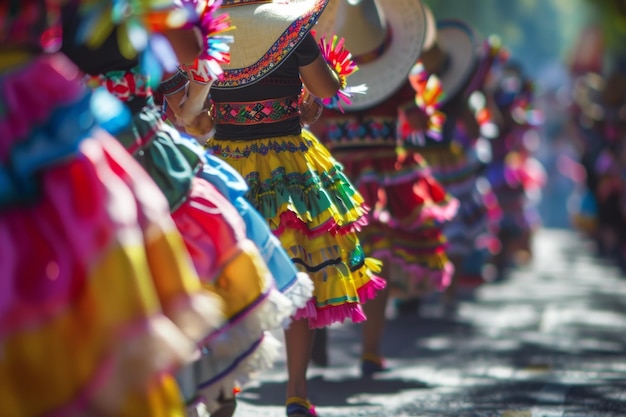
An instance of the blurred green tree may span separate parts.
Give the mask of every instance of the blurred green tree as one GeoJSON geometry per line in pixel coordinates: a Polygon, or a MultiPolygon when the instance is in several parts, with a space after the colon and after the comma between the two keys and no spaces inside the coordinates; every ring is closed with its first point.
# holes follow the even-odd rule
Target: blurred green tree
{"type": "Polygon", "coordinates": [[[562,61],[566,58],[578,32],[585,22],[588,11],[584,2],[579,0],[424,0],[431,8],[437,19],[450,18],[461,18],[473,26],[485,37],[494,34],[500,36],[504,44],[511,52],[513,57],[523,62],[530,73],[536,75],[544,66],[549,65],[556,60],[562,61]]]}
{"type": "Polygon", "coordinates": [[[607,45],[615,52],[622,55],[626,53],[626,0],[586,0],[589,5],[596,13],[594,17],[597,21],[601,23],[607,41],[607,45]]]}

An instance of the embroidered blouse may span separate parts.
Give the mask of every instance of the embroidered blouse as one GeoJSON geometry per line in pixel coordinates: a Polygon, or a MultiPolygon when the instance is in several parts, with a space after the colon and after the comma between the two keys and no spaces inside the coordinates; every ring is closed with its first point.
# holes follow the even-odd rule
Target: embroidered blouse
{"type": "Polygon", "coordinates": [[[325,110],[317,123],[323,124],[324,128],[320,140],[331,149],[344,149],[370,147],[390,146],[395,147],[397,143],[397,121],[399,108],[413,102],[415,93],[407,80],[395,93],[381,103],[369,108],[343,114],[334,110],[325,110]]]}
{"type": "Polygon", "coordinates": [[[301,133],[300,114],[298,107],[298,101],[302,86],[299,74],[299,67],[311,64],[320,54],[320,49],[310,32],[292,53],[270,74],[254,84],[239,88],[225,89],[211,89],[211,96],[215,106],[216,125],[215,140],[252,140],[280,136],[297,135],[301,133]]]}

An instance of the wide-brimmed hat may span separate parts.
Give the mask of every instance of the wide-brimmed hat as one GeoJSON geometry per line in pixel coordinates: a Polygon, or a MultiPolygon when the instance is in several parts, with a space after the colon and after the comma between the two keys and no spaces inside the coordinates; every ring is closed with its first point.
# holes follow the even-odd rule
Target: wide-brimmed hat
{"type": "Polygon", "coordinates": [[[352,103],[343,105],[346,111],[353,111],[368,108],[380,103],[395,93],[397,89],[405,83],[410,70],[420,55],[425,37],[425,14],[420,0],[332,0],[327,7],[314,30],[318,38],[323,36],[329,39],[334,34],[345,39],[345,47],[351,53],[359,69],[348,78],[348,86],[368,85],[367,94],[356,94],[351,98],[352,103]]]}
{"type": "Polygon", "coordinates": [[[223,65],[224,79],[214,83],[213,88],[235,88],[244,86],[258,81],[272,72],[284,59],[290,55],[301,42],[317,21],[329,0],[223,0],[219,13],[227,13],[235,29],[232,33],[235,41],[230,45],[231,60],[229,64],[223,65]]]}
{"type": "Polygon", "coordinates": [[[439,77],[445,95],[441,102],[444,103],[456,96],[468,83],[475,71],[478,60],[479,43],[476,38],[476,32],[465,22],[455,19],[438,20],[436,39],[430,48],[424,50],[421,57],[427,71],[433,73],[439,77]]]}

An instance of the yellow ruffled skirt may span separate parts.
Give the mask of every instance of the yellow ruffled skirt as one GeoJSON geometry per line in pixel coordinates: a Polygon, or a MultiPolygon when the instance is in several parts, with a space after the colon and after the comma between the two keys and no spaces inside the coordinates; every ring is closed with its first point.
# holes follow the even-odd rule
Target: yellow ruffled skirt
{"type": "Polygon", "coordinates": [[[247,197],[266,220],[299,270],[308,273],[315,285],[314,296],[305,307],[296,313],[295,318],[308,318],[311,327],[322,327],[349,319],[356,322],[364,320],[361,303],[374,297],[377,291],[384,287],[384,282],[372,273],[379,271],[380,263],[373,259],[366,258],[356,233],[366,224],[365,216],[368,210],[361,197],[343,173],[342,167],[316,138],[304,130],[301,135],[278,137],[247,141],[209,140],[207,144],[214,154],[232,166],[244,177],[250,188],[247,197]]]}

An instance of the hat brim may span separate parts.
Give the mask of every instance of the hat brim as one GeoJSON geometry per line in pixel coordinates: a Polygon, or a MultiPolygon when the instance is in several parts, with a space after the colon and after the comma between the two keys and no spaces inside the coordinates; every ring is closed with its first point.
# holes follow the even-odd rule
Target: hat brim
{"type": "MultiPolygon", "coordinates": [[[[355,111],[373,107],[393,95],[407,80],[408,74],[420,55],[426,34],[426,17],[422,4],[419,0],[378,0],[384,12],[387,22],[392,31],[392,41],[388,48],[380,57],[373,61],[358,65],[359,69],[348,78],[348,86],[367,85],[367,92],[363,94],[355,94],[351,99],[352,103],[342,105],[346,111],[355,111]]],[[[314,30],[318,38],[323,35],[327,37],[334,35],[335,18],[338,7],[339,0],[333,0],[324,12],[314,30]]],[[[346,48],[350,51],[350,46],[346,40],[346,48]]]]}
{"type": "Polygon", "coordinates": [[[456,96],[466,85],[476,69],[478,61],[478,56],[475,33],[472,28],[462,21],[450,19],[450,20],[440,20],[437,25],[438,31],[437,35],[439,47],[447,54],[448,60],[445,71],[441,74],[438,74],[445,96],[442,102],[446,102],[456,96]]]}
{"type": "Polygon", "coordinates": [[[315,24],[330,0],[298,0],[287,2],[274,2],[244,5],[222,6],[217,13],[228,14],[232,24],[235,28],[232,33],[235,41],[230,45],[231,63],[222,66],[224,73],[224,79],[214,83],[213,88],[237,88],[256,82],[268,75],[297,47],[315,24]]]}
{"type": "Polygon", "coordinates": [[[437,24],[434,16],[431,9],[427,5],[423,5],[424,10],[425,14],[426,24],[426,29],[425,38],[423,46],[423,50],[428,50],[435,44],[437,36],[437,24]]]}

